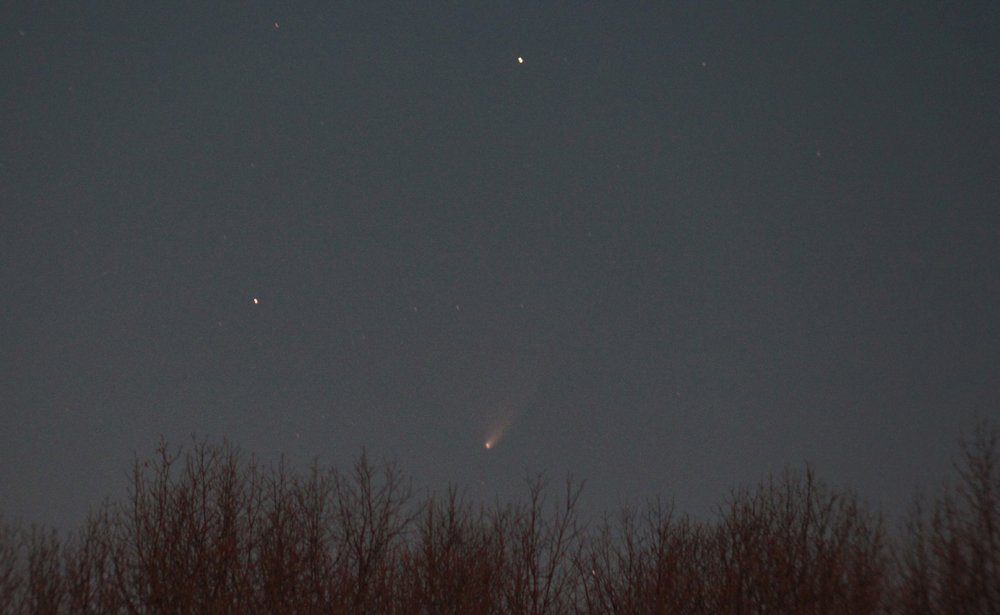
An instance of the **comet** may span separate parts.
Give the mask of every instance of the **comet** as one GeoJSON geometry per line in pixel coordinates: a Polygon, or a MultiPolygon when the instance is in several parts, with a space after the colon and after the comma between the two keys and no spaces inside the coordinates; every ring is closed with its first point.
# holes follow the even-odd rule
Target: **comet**
{"type": "Polygon", "coordinates": [[[493,449],[504,436],[520,413],[520,408],[507,402],[498,405],[492,412],[492,419],[486,433],[485,446],[486,449],[493,449]]]}
{"type": "Polygon", "coordinates": [[[491,370],[485,375],[480,397],[474,404],[479,407],[473,411],[483,420],[481,424],[484,429],[482,444],[487,451],[497,449],[501,441],[513,427],[525,410],[532,406],[543,373],[548,371],[551,361],[551,355],[546,344],[534,343],[497,353],[497,359],[491,366],[491,370]]]}

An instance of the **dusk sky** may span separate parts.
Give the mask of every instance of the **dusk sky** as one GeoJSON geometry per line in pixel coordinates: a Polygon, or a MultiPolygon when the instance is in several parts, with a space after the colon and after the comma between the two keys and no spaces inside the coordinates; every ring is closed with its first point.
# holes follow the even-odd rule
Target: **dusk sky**
{"type": "Polygon", "coordinates": [[[265,459],[346,467],[361,452],[394,458],[422,493],[456,483],[473,499],[522,495],[526,472],[586,480],[581,503],[588,515],[658,496],[693,514],[706,515],[734,488],[809,461],[824,481],[855,489],[894,521],[916,491],[949,476],[958,437],[981,419],[1000,420],[1000,2],[379,2],[98,2],[15,2],[0,10],[0,506],[6,517],[73,529],[103,498],[125,496],[132,455],[148,456],[160,441],[229,440],[265,459]]]}

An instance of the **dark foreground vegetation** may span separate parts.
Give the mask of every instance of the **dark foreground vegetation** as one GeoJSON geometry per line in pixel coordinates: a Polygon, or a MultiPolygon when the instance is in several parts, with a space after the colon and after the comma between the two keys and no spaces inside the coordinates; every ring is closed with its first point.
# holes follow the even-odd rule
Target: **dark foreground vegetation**
{"type": "Polygon", "coordinates": [[[786,473],[732,493],[712,521],[694,520],[654,503],[639,512],[628,507],[612,520],[584,529],[575,515],[579,487],[571,483],[553,493],[540,478],[529,482],[525,502],[486,507],[464,502],[453,489],[444,498],[417,498],[392,464],[372,464],[362,455],[348,474],[314,467],[302,475],[282,466],[264,466],[231,445],[194,444],[185,454],[163,446],[152,460],[135,462],[130,498],[93,513],[80,531],[64,540],[53,531],[5,524],[0,529],[0,614],[282,614],[286,613],[415,614],[782,614],[983,614],[1000,612],[1000,465],[997,430],[982,424],[964,444],[955,483],[929,499],[917,499],[900,532],[888,535],[881,519],[849,492],[828,488],[809,471],[786,473]]]}

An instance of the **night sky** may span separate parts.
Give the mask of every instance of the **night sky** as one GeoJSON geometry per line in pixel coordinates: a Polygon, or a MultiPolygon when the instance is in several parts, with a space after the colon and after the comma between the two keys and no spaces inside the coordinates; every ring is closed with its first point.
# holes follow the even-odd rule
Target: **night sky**
{"type": "Polygon", "coordinates": [[[359,452],[395,458],[421,492],[459,483],[473,499],[521,495],[526,472],[587,480],[582,503],[589,515],[659,496],[696,515],[708,514],[735,487],[808,461],[827,482],[856,490],[895,519],[919,485],[931,487],[948,474],[961,432],[1000,415],[1000,6],[991,2],[365,2],[15,2],[0,12],[0,510],[9,517],[72,528],[105,498],[125,495],[132,455],[148,456],[158,443],[227,438],[265,459],[346,467],[359,452]]]}

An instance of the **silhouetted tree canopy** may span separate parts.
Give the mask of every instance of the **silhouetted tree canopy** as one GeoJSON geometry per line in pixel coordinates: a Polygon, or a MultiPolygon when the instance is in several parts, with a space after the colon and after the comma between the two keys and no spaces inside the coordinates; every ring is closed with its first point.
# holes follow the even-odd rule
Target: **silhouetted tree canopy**
{"type": "Polygon", "coordinates": [[[363,452],[347,473],[314,465],[301,474],[281,463],[265,466],[230,443],[195,442],[186,450],[161,445],[153,459],[134,461],[128,499],[101,507],[69,538],[39,527],[0,522],[0,612],[7,614],[436,614],[706,614],[775,613],[940,615],[997,613],[1000,608],[1000,467],[997,429],[982,423],[963,441],[956,479],[931,498],[917,497],[899,539],[888,538],[881,519],[850,491],[830,488],[809,468],[766,478],[754,487],[735,489],[710,521],[696,520],[654,501],[641,510],[625,507],[617,516],[585,528],[576,513],[581,486],[571,481],[555,494],[543,476],[528,478],[525,501],[487,506],[465,501],[454,486],[442,497],[414,498],[408,478],[391,462],[372,463],[363,452]]]}

